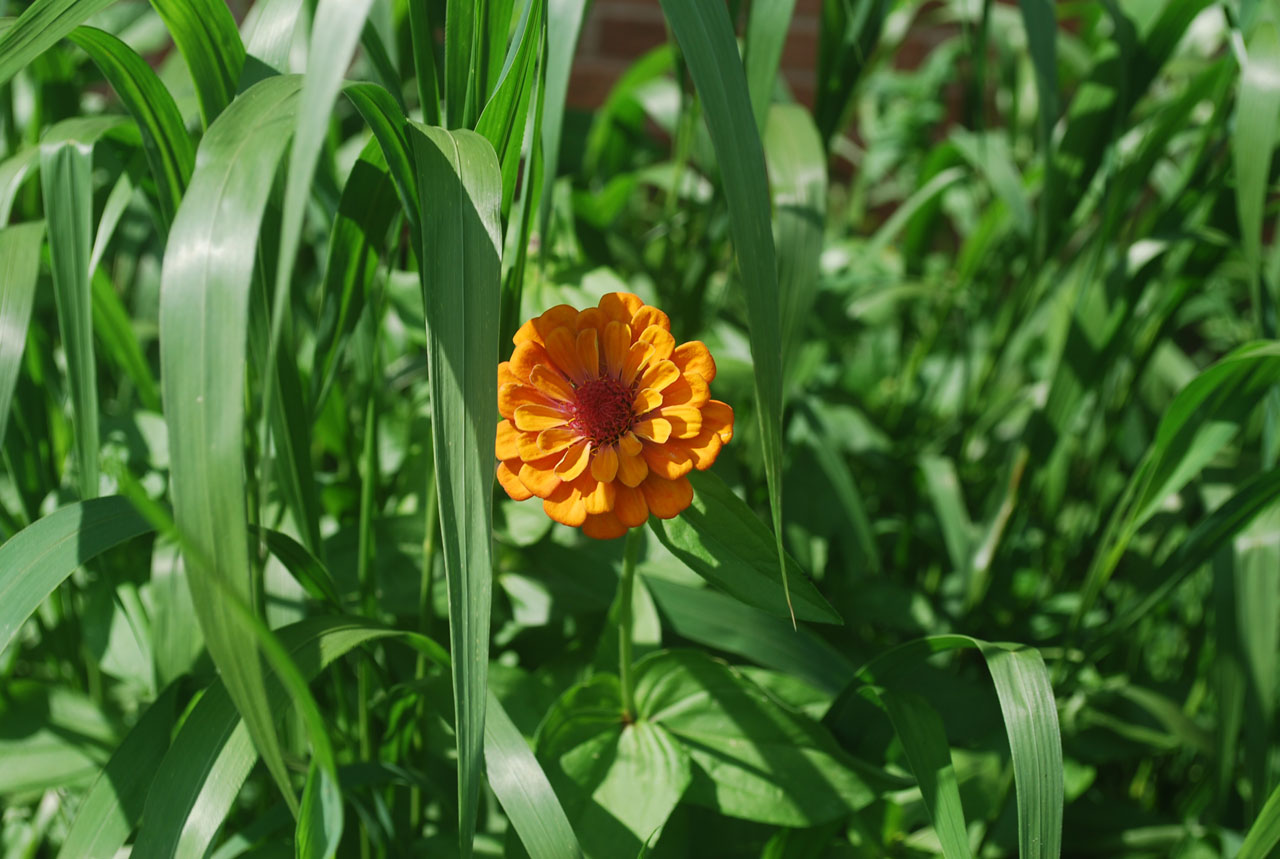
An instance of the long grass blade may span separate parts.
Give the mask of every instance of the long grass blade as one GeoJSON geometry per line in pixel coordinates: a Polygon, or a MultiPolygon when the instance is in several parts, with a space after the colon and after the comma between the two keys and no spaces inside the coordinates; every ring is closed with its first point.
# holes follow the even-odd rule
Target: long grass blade
{"type": "MultiPolygon", "coordinates": [[[[1280,32],[1272,21],[1265,20],[1258,23],[1248,42],[1246,58],[1239,82],[1240,87],[1234,132],[1232,138],[1232,151],[1236,175],[1236,204],[1245,256],[1256,289],[1262,263],[1263,215],[1270,165],[1280,129],[1280,32]]],[[[1275,336],[1276,331],[1263,329],[1262,336],[1275,336]]],[[[1272,303],[1280,296],[1271,296],[1272,303]]]]}
{"type": "MultiPolygon", "coordinates": [[[[745,49],[745,64],[749,94],[759,133],[764,137],[784,44],[791,25],[796,0],[764,0],[750,4],[745,49]]],[[[807,120],[809,112],[803,111],[807,120]]],[[[766,155],[769,148],[766,142],[766,155]]]]}
{"type": "Polygon", "coordinates": [[[152,5],[160,16],[188,66],[194,84],[203,125],[207,128],[230,103],[235,96],[245,61],[246,53],[229,7],[221,0],[151,0],[152,5]]]}
{"type": "Polygon", "coordinates": [[[1236,859],[1265,859],[1275,855],[1276,848],[1280,845],[1280,787],[1277,787],[1272,793],[1251,826],[1239,851],[1236,855],[1236,859]]]}
{"type": "Polygon", "coordinates": [[[45,227],[43,222],[0,228],[0,446],[2,446],[9,417],[11,403],[21,365],[39,272],[40,254],[45,227]]]}
{"type": "Polygon", "coordinates": [[[0,36],[0,84],[7,82],[19,71],[72,31],[86,19],[112,4],[116,0],[35,0],[0,36]]]}
{"type": "Polygon", "coordinates": [[[581,33],[588,0],[549,0],[547,12],[547,33],[546,70],[543,97],[543,114],[540,131],[544,165],[537,224],[544,235],[548,229],[551,207],[551,196],[559,166],[560,148],[571,68],[581,33]]]}
{"type": "Polygon", "coordinates": [[[1058,27],[1052,0],[1019,0],[1035,77],[1038,106],[1038,136],[1044,167],[1039,226],[1037,235],[1038,255],[1044,253],[1051,227],[1045,219],[1058,211],[1053,197],[1058,191],[1052,148],[1052,134],[1059,110],[1058,64],[1056,42],[1058,27]]]}

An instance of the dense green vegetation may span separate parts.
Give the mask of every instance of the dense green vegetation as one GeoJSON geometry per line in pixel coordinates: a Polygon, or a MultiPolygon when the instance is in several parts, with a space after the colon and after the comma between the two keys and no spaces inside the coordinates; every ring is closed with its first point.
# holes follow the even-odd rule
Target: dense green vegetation
{"type": "Polygon", "coordinates": [[[257,0],[240,24],[222,0],[0,0],[0,160],[0,856],[457,856],[606,857],[1270,857],[1280,843],[1280,341],[1276,340],[1280,12],[1271,0],[1118,0],[1106,3],[824,0],[814,109],[795,103],[777,71],[795,0],[662,0],[672,40],[632,65],[597,112],[566,111],[566,88],[587,0],[257,0]],[[493,483],[498,368],[520,323],[562,302],[581,309],[618,290],[665,310],[676,342],[703,340],[716,358],[715,396],[733,405],[736,431],[682,513],[604,542],[549,520],[538,500],[512,502],[493,483]],[[920,27],[946,36],[916,67],[898,62],[902,43],[920,27]]]}

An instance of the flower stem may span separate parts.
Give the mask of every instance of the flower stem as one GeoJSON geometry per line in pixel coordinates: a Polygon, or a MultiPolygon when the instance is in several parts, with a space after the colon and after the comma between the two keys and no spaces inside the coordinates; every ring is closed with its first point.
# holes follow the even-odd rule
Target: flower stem
{"type": "Polygon", "coordinates": [[[619,670],[624,720],[629,723],[634,720],[635,713],[632,668],[632,633],[633,623],[632,600],[636,563],[641,543],[641,532],[637,527],[628,531],[626,538],[622,571],[619,589],[619,611],[618,618],[619,640],[619,670]]]}

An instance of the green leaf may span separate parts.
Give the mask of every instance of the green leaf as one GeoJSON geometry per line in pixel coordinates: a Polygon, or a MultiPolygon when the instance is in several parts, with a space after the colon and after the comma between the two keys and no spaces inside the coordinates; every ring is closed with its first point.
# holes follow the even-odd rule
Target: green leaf
{"type": "Polygon", "coordinates": [[[386,90],[374,84],[358,83],[346,85],[344,92],[370,127],[381,148],[407,220],[410,225],[412,239],[420,256],[421,233],[419,227],[420,219],[417,177],[412,154],[405,129],[406,119],[402,110],[386,90]]]}
{"type": "Polygon", "coordinates": [[[302,0],[258,0],[245,18],[241,34],[246,53],[280,74],[288,73],[288,59],[302,7],[302,0]]]}
{"type": "Polygon", "coordinates": [[[118,747],[81,802],[71,827],[58,855],[62,859],[93,856],[113,856],[124,844],[141,815],[153,775],[169,747],[170,736],[177,716],[178,685],[169,686],[149,707],[118,747]]]}
{"type": "Polygon", "coordinates": [[[1044,164],[1038,254],[1043,254],[1051,228],[1045,219],[1058,211],[1054,199],[1059,190],[1052,150],[1052,135],[1059,113],[1058,65],[1056,40],[1058,27],[1052,0],[1019,0],[1035,77],[1038,105],[1038,137],[1044,164]]]}
{"type": "Polygon", "coordinates": [[[492,543],[493,429],[497,422],[496,364],[499,308],[501,175],[494,150],[483,137],[468,131],[449,132],[414,124],[409,130],[422,198],[422,266],[420,274],[424,296],[431,392],[432,437],[444,563],[448,592],[458,757],[460,844],[464,859],[471,855],[481,777],[493,566],[492,543]]]}
{"type": "Polygon", "coordinates": [[[1259,22],[1250,37],[1240,79],[1240,87],[1232,145],[1232,152],[1236,175],[1236,204],[1245,256],[1254,280],[1258,278],[1262,262],[1263,216],[1270,166],[1280,123],[1280,32],[1272,21],[1264,20],[1259,22]]]}
{"type": "Polygon", "coordinates": [[[65,790],[87,784],[106,761],[116,738],[113,724],[95,703],[83,694],[68,688],[27,680],[11,680],[6,683],[5,698],[0,703],[0,759],[6,763],[0,770],[0,796],[37,793],[51,789],[65,790]]]}
{"type": "Polygon", "coordinates": [[[814,117],[820,133],[829,148],[831,139],[844,131],[853,108],[857,82],[870,64],[878,44],[883,26],[893,4],[892,0],[823,0],[821,16],[814,117]]]}
{"type": "MultiPolygon", "coordinates": [[[[540,132],[544,166],[538,222],[542,235],[546,237],[551,211],[552,192],[558,172],[566,102],[572,65],[581,33],[588,0],[549,0],[547,12],[547,47],[545,57],[546,72],[543,94],[543,114],[540,132]]],[[[549,243],[544,241],[542,247],[548,247],[549,243]]]]}
{"type": "Polygon", "coordinates": [[[531,859],[572,859],[583,854],[571,825],[545,774],[523,736],[493,694],[489,692],[485,725],[485,758],[489,784],[515,829],[531,859]]]}
{"type": "Polygon", "coordinates": [[[885,690],[880,695],[920,787],[925,806],[940,841],[945,859],[965,859],[972,856],[965,826],[958,783],[942,719],[925,698],[908,693],[885,690]]]}
{"type": "Polygon", "coordinates": [[[307,778],[302,799],[300,815],[297,823],[296,856],[308,859],[326,859],[335,855],[341,839],[344,812],[341,791],[332,773],[313,759],[307,778]]]}
{"type": "Polygon", "coordinates": [[[419,94],[419,102],[422,108],[424,121],[430,125],[440,125],[441,115],[439,75],[435,59],[435,35],[429,16],[429,4],[421,3],[409,4],[409,17],[415,77],[419,94]]]}
{"type": "Polygon", "coordinates": [[[265,79],[247,91],[213,123],[201,143],[196,172],[172,226],[161,275],[160,352],[171,461],[172,499],[198,618],[208,648],[267,765],[289,802],[295,802],[264,689],[257,646],[230,602],[251,603],[244,446],[246,339],[250,291],[260,227],[275,173],[292,130],[301,81],[293,76],[265,79]]]}
{"type": "Polygon", "coordinates": [[[783,826],[806,827],[837,819],[871,803],[877,797],[824,728],[807,718],[783,709],[761,690],[725,664],[696,651],[665,651],[642,660],[636,667],[636,700],[640,724],[651,723],[669,732],[687,752],[696,768],[688,800],[714,808],[728,816],[783,826]]]}
{"type": "Polygon", "coordinates": [[[515,34],[514,50],[504,67],[495,89],[476,123],[475,130],[491,143],[498,157],[503,180],[502,213],[509,212],[519,174],[524,136],[528,119],[528,105],[535,78],[535,71],[543,36],[543,3],[536,0],[527,0],[515,34]]]}
{"type": "MultiPolygon", "coordinates": [[[[444,52],[444,85],[446,126],[453,128],[471,128],[479,106],[476,92],[481,84],[478,71],[481,65],[479,59],[474,57],[479,39],[477,31],[484,21],[478,20],[476,0],[447,0],[446,5],[444,52]]],[[[419,46],[419,51],[428,50],[429,42],[419,46]]]]}
{"type": "Polygon", "coordinates": [[[221,0],[151,0],[152,5],[163,21],[190,70],[204,127],[208,128],[235,97],[246,54],[229,7],[221,0]]]}
{"type": "Polygon", "coordinates": [[[702,104],[721,174],[739,272],[744,286],[761,433],[761,443],[783,592],[791,617],[796,617],[789,590],[782,534],[782,332],[779,319],[781,305],[764,156],[727,7],[717,3],[690,3],[679,0],[662,0],[663,9],[685,58],[702,104]]]}
{"type": "Polygon", "coordinates": [[[0,446],[2,446],[9,417],[11,402],[19,374],[39,271],[40,255],[45,226],[43,222],[0,228],[0,330],[6,332],[0,343],[0,446]]]}
{"type": "Polygon", "coordinates": [[[112,4],[116,0],[35,0],[12,25],[0,35],[0,84],[6,83],[19,71],[67,35],[86,19],[112,4]]]}
{"type": "Polygon", "coordinates": [[[38,166],[39,148],[34,146],[22,150],[0,163],[0,226],[8,224],[13,203],[19,190],[31,173],[33,167],[38,166]]]}
{"type": "Polygon", "coordinates": [[[1273,855],[1280,842],[1280,786],[1271,793],[1266,803],[1251,826],[1239,851],[1236,855],[1236,859],[1267,859],[1273,855]]]}
{"type": "MultiPolygon", "coordinates": [[[[780,62],[787,35],[790,30],[796,0],[763,0],[750,5],[747,27],[745,50],[745,63],[749,94],[759,134],[766,137],[765,149],[767,156],[769,148],[766,129],[780,62]]],[[[803,115],[809,127],[813,127],[808,111],[796,106],[788,106],[796,108],[796,115],[803,115]]],[[[819,151],[823,149],[820,137],[818,141],[819,151]]]]}
{"type": "Polygon", "coordinates": [[[148,164],[156,183],[159,205],[166,225],[171,224],[194,166],[195,150],[173,98],[146,61],[115,36],[92,27],[79,27],[70,34],[70,40],[85,51],[99,68],[139,127],[148,164]]]}
{"type": "Polygon", "coordinates": [[[41,169],[44,204],[47,217],[54,292],[60,331],[67,356],[67,368],[72,396],[79,494],[82,500],[97,497],[99,489],[99,445],[97,376],[94,349],[89,263],[92,227],[92,144],[67,141],[59,143],[47,143],[41,146],[41,169]]]}
{"type": "MultiPolygon", "coordinates": [[[[688,477],[694,488],[693,502],[681,515],[671,520],[650,519],[650,527],[669,550],[703,578],[747,604],[782,617],[790,617],[783,597],[786,589],[780,572],[773,537],[764,523],[723,481],[710,472],[692,471],[688,477]]],[[[784,555],[790,573],[792,602],[795,617],[802,620],[838,624],[843,622],[789,555],[784,555]]]]}

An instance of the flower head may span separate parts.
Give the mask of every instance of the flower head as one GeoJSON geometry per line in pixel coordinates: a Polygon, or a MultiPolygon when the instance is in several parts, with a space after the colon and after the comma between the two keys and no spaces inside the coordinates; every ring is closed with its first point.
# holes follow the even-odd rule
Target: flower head
{"type": "Polygon", "coordinates": [[[644,523],[650,513],[666,520],[681,513],[692,501],[692,488],[686,476],[691,469],[707,470],[733,434],[733,411],[726,403],[710,398],[709,386],[717,371],[707,347],[696,340],[676,346],[666,314],[626,292],[602,296],[598,306],[580,311],[562,304],[525,323],[514,336],[515,349],[510,360],[498,366],[500,420],[496,436],[497,475],[503,488],[515,501],[540,496],[548,516],[602,540],[617,537],[644,523]]]}

